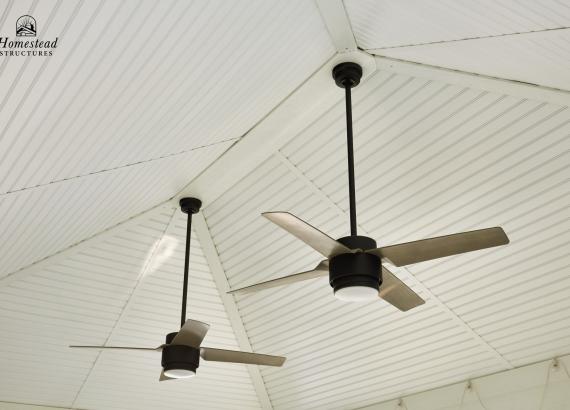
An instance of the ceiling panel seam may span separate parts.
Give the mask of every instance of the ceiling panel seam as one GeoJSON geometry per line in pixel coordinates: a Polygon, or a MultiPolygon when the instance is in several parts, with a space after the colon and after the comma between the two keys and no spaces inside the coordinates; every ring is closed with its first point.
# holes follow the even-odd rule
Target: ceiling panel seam
{"type": "Polygon", "coordinates": [[[177,152],[167,154],[157,157],[135,162],[95,171],[84,174],[54,180],[46,183],[29,186],[11,190],[0,193],[0,197],[16,193],[35,189],[59,183],[82,178],[131,167],[149,163],[152,162],[182,155],[195,151],[226,143],[233,141],[239,140],[239,137],[227,139],[177,152]]]}
{"type": "MultiPolygon", "coordinates": [[[[151,266],[155,256],[165,238],[175,226],[174,222],[177,208],[174,208],[168,222],[163,231],[158,241],[156,241],[149,256],[140,270],[134,285],[123,306],[114,324],[104,342],[103,345],[107,345],[116,330],[121,322],[122,319],[128,311],[134,298],[133,298],[139,286],[142,282],[151,266]]],[[[72,402],[71,407],[74,408],[75,404],[84,388],[87,384],[92,373],[100,358],[103,352],[101,349],[97,354],[91,365],[83,382],[80,386],[72,402]]]]}
{"type": "MultiPolygon", "coordinates": [[[[79,90],[74,93],[66,108],[62,110],[62,114],[59,116],[54,124],[51,128],[52,132],[60,122],[65,115],[73,105],[78,96],[82,95],[81,90],[88,84],[89,80],[92,76],[88,75],[86,80],[84,80],[79,88],[79,90]]],[[[67,126],[63,132],[64,133],[58,137],[60,142],[62,135],[65,136],[68,132],[71,126],[76,123],[83,111],[87,106],[87,104],[83,104],[79,111],[67,126]]],[[[76,69],[71,77],[72,81],[76,76],[82,72],[81,67],[86,64],[86,63],[90,57],[90,53],[88,53],[86,57],[82,60],[78,68],[76,69]]],[[[103,58],[99,58],[96,64],[92,66],[91,70],[91,74],[98,71],[97,70],[100,64],[103,64],[103,58]]],[[[147,17],[151,14],[154,9],[151,9],[144,18],[139,25],[135,34],[143,28],[143,23],[146,22],[147,17]]],[[[98,86],[93,89],[88,100],[90,100],[93,95],[94,91],[100,89],[101,84],[107,81],[108,76],[104,76],[104,80],[98,83],[98,86]]],[[[119,81],[125,73],[125,68],[119,76],[119,80],[115,80],[114,86],[110,88],[115,89],[121,82],[119,81]]],[[[107,48],[103,53],[103,55],[108,55],[116,41],[112,41],[107,48]]],[[[111,72],[110,70],[114,69],[117,65],[121,57],[118,57],[113,64],[109,64],[109,69],[107,73],[111,72]]],[[[97,113],[99,109],[107,99],[103,98],[99,103],[95,109],[97,113]]],[[[103,141],[109,143],[109,136],[114,134],[107,132],[100,135],[106,136],[106,140],[103,141]]],[[[130,20],[140,8],[134,7],[129,18],[130,20]]],[[[103,31],[105,32],[109,26],[111,26],[113,19],[110,19],[103,31]]],[[[119,15],[118,11],[122,8],[122,4],[113,14],[113,18],[119,15]]],[[[82,133],[88,121],[84,121],[80,129],[82,133]]],[[[128,44],[124,47],[123,52],[132,42],[132,38],[125,44],[128,44]]],[[[145,67],[139,67],[138,74],[143,73],[145,67]]],[[[162,15],[161,19],[157,25],[162,23],[162,22],[166,17],[166,15],[162,15]]],[[[46,116],[47,117],[51,111],[57,105],[52,105],[46,116]]],[[[107,104],[107,108],[109,111],[112,107],[112,105],[107,104]]],[[[59,95],[58,99],[60,99],[63,94],[63,90],[59,95]]],[[[132,82],[126,82],[122,81],[128,86],[132,82]]],[[[38,148],[34,154],[35,155],[39,152],[40,148],[38,148]]],[[[183,17],[183,13],[179,14],[179,19],[183,17]]],[[[124,35],[124,33],[120,32],[116,36],[124,35]]],[[[124,54],[122,51],[118,56],[123,56],[124,54]]],[[[64,63],[65,64],[71,59],[66,59],[64,63]]],[[[50,84],[50,88],[54,82],[53,80],[50,84]]],[[[34,134],[39,130],[37,128],[34,134]]],[[[104,96],[107,97],[109,92],[104,96]]],[[[62,71],[63,70],[59,70],[58,73],[62,71]]],[[[184,10],[186,11],[189,6],[184,10]]],[[[81,32],[84,33],[85,29],[81,32]]],[[[122,110],[116,110],[119,112],[122,110]]],[[[36,105],[40,104],[38,102],[36,105]]],[[[91,129],[91,134],[93,131],[91,129]]],[[[169,155],[164,156],[168,157],[169,155]]]]}
{"type": "MultiPolygon", "coordinates": [[[[79,96],[87,93],[84,89],[89,83],[90,80],[105,62],[104,56],[110,55],[110,52],[121,36],[126,34],[123,32],[118,32],[102,53],[102,57],[99,58],[95,64],[88,64],[91,53],[86,54],[74,72],[69,81],[71,83],[75,83],[76,76],[85,71],[88,67],[90,71],[65,107],[50,128],[47,134],[52,134],[63,119],[69,116],[70,108],[77,104],[76,100],[79,96]]],[[[66,127],[58,136],[58,142],[64,138],[88,105],[85,102],[75,114],[66,127]]],[[[109,28],[114,25],[114,20],[119,16],[123,6],[127,3],[122,2],[113,13],[112,18],[108,20],[102,32],[109,32],[109,28]]],[[[88,101],[92,100],[94,93],[101,88],[103,82],[108,81],[109,76],[105,75],[101,81],[93,89],[87,98],[88,101]]],[[[63,71],[63,67],[57,73],[55,78],[50,83],[50,87],[45,91],[41,98],[35,105],[38,106],[56,80],[59,75],[63,71]]],[[[52,104],[46,113],[43,121],[40,122],[34,134],[36,134],[40,126],[58,105],[52,104]]],[[[132,21],[141,8],[133,7],[126,21],[132,21]]],[[[119,56],[109,66],[106,72],[107,75],[118,66],[119,56]]],[[[33,160],[43,147],[43,144],[47,142],[45,138],[43,142],[36,148],[31,158],[33,160]]],[[[135,34],[131,34],[128,44],[132,44],[135,34]]],[[[78,132],[84,134],[85,122],[78,132]]],[[[65,66],[72,58],[67,58],[61,66],[65,66]]],[[[78,42],[74,44],[73,52],[77,46],[81,42],[78,42]]],[[[59,100],[65,91],[63,89],[59,95],[59,100]]],[[[124,56],[125,47],[119,55],[124,56]]],[[[143,72],[143,67],[140,67],[138,73],[143,72]]],[[[142,23],[137,28],[139,31],[142,27],[142,23]]],[[[98,105],[94,112],[100,107],[98,105]]],[[[20,128],[21,133],[24,127],[20,128]]],[[[82,33],[86,32],[85,28],[82,33]]],[[[111,107],[111,103],[107,106],[111,107]]]]}
{"type": "MultiPolygon", "coordinates": [[[[429,296],[427,301],[431,301],[444,312],[459,326],[467,333],[485,350],[495,357],[501,365],[509,369],[515,367],[488,343],[472,328],[465,322],[446,305],[425,285],[417,278],[405,267],[401,267],[394,270],[397,272],[404,272],[413,283],[420,289],[423,294],[429,296]]],[[[276,156],[295,176],[301,182],[321,199],[328,207],[347,221],[349,220],[348,214],[337,204],[333,201],[311,180],[279,151],[277,151],[276,156]]],[[[365,235],[370,236],[360,225],[361,232],[365,235]]]]}
{"type": "Polygon", "coordinates": [[[126,230],[135,225],[149,213],[160,208],[171,209],[170,201],[166,200],[157,205],[127,219],[105,229],[91,236],[73,244],[63,249],[7,274],[0,278],[0,286],[5,286],[16,280],[39,271],[49,265],[65,259],[71,254],[82,249],[92,246],[106,238],[106,234],[111,233],[118,233],[126,230]]]}
{"type": "MultiPolygon", "coordinates": [[[[313,193],[326,203],[329,208],[342,218],[345,219],[348,225],[349,220],[349,216],[327,195],[319,188],[297,167],[279,150],[274,154],[280,162],[298,179],[304,183],[306,187],[310,189],[313,193]]],[[[358,229],[364,232],[363,227],[359,224],[357,224],[358,229]]]]}
{"type": "Polygon", "coordinates": [[[525,82],[507,78],[496,77],[488,75],[414,61],[395,58],[366,52],[373,57],[374,55],[378,69],[423,78],[427,78],[449,84],[455,84],[496,93],[548,102],[566,106],[570,105],[570,91],[563,89],[525,82]]]}
{"type": "Polygon", "coordinates": [[[454,43],[458,42],[475,40],[495,38],[506,37],[539,33],[562,30],[570,29],[570,27],[566,26],[559,27],[543,29],[520,32],[507,33],[483,36],[467,37],[459,39],[447,40],[436,41],[420,43],[416,43],[393,46],[379,47],[378,48],[362,49],[370,53],[378,55],[377,53],[382,50],[401,48],[419,47],[424,46],[439,44],[454,43]]]}
{"type": "MultiPolygon", "coordinates": [[[[193,217],[194,227],[194,231],[201,246],[205,258],[208,264],[219,295],[224,305],[227,315],[235,334],[240,349],[247,351],[253,351],[250,339],[245,328],[242,317],[235,301],[234,296],[227,293],[229,289],[229,283],[207,223],[203,213],[198,213],[193,217]]],[[[262,408],[270,410],[274,408],[269,397],[266,385],[258,366],[247,366],[253,384],[262,408]]]]}
{"type": "Polygon", "coordinates": [[[12,405],[25,406],[36,407],[39,409],[52,409],[73,410],[85,410],[81,408],[74,408],[65,406],[49,405],[43,405],[32,403],[19,402],[9,401],[0,401],[0,404],[12,405]]]}

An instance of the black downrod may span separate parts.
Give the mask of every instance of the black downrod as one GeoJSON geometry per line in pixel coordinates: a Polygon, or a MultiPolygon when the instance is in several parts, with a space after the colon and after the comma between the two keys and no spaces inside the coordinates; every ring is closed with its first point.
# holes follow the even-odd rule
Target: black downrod
{"type": "Polygon", "coordinates": [[[350,224],[351,236],[357,236],[356,202],[355,183],[353,136],[351,98],[351,89],[359,84],[362,74],[362,70],[361,66],[355,63],[346,62],[348,63],[342,63],[334,67],[333,72],[333,77],[337,85],[345,90],[346,117],[347,137],[347,150],[348,168],[349,190],[350,224]]]}
{"type": "Polygon", "coordinates": [[[192,215],[198,212],[201,206],[201,201],[195,198],[182,198],[180,201],[181,210],[188,215],[187,224],[185,250],[184,279],[182,299],[181,318],[181,327],[183,326],[186,320],[186,313],[188,285],[189,260],[190,254],[191,229],[192,221],[192,215]]]}
{"type": "Polygon", "coordinates": [[[351,87],[346,84],[345,89],[346,115],[347,131],[347,152],[348,164],[349,194],[350,216],[350,224],[351,236],[357,236],[356,204],[355,189],[354,161],[353,138],[352,120],[351,99],[351,87]]]}

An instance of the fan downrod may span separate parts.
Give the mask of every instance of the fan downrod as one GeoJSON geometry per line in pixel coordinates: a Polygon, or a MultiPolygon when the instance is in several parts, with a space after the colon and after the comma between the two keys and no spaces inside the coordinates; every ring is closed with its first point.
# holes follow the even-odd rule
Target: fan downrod
{"type": "Polygon", "coordinates": [[[351,89],[359,84],[362,77],[362,67],[356,63],[350,62],[346,62],[337,65],[333,69],[332,75],[337,85],[345,90],[346,123],[347,139],[347,152],[348,172],[349,194],[350,231],[352,236],[357,236],[356,203],[355,182],[354,159],[353,138],[352,115],[352,104],[351,89]]]}
{"type": "Polygon", "coordinates": [[[182,212],[188,215],[187,222],[185,249],[185,257],[184,272],[181,317],[181,327],[185,325],[186,317],[187,296],[188,288],[188,277],[189,263],[190,249],[191,231],[192,215],[198,213],[202,204],[201,200],[191,197],[187,197],[180,199],[179,203],[182,212]]]}

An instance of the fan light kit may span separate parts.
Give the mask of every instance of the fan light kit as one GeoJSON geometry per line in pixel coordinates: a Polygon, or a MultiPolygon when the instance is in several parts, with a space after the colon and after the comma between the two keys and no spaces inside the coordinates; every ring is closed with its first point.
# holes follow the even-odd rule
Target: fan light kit
{"type": "Polygon", "coordinates": [[[186,310],[191,232],[192,215],[200,211],[201,201],[195,198],[182,198],[180,202],[181,210],[188,215],[187,224],[185,250],[184,281],[182,294],[181,327],[178,332],[168,333],[165,343],[155,348],[111,346],[69,346],[73,348],[98,349],[113,349],[142,351],[162,351],[161,363],[163,368],[159,378],[160,381],[184,378],[195,376],[201,358],[207,361],[211,361],[273,366],[281,367],[286,360],[284,357],[204,347],[201,344],[209,329],[209,324],[190,319],[186,320],[186,310]]]}
{"type": "Polygon", "coordinates": [[[378,297],[378,291],[373,285],[372,287],[357,285],[349,285],[351,286],[344,287],[334,291],[334,294],[338,299],[349,302],[363,302],[373,300],[378,297]]]}
{"type": "Polygon", "coordinates": [[[362,77],[362,67],[349,61],[335,66],[332,73],[336,85],[345,90],[350,225],[350,235],[336,240],[288,212],[269,212],[261,214],[266,218],[302,241],[327,258],[321,262],[312,270],[272,280],[230,291],[229,293],[247,293],[289,284],[329,275],[329,282],[337,298],[344,301],[359,302],[369,301],[380,297],[402,311],[406,311],[424,303],[424,300],[382,265],[382,261],[388,261],[398,267],[449,256],[507,244],[509,240],[502,228],[496,227],[438,237],[378,248],[375,239],[357,235],[355,182],[352,120],[351,89],[359,84],[362,77]]]}

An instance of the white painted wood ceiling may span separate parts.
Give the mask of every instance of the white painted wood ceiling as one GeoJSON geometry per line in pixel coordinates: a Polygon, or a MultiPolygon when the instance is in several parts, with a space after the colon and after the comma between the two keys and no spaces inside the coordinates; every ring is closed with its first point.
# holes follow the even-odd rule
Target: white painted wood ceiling
{"type": "Polygon", "coordinates": [[[18,255],[2,246],[3,275],[34,262],[170,198],[257,122],[335,52],[315,6],[310,2],[244,2],[240,4],[220,1],[55,1],[5,2],[3,27],[11,28],[19,15],[28,14],[36,15],[40,32],[47,38],[59,36],[61,42],[53,57],[43,59],[18,57],[4,58],[0,64],[0,188],[3,219],[0,228],[4,240],[16,237],[27,224],[38,234],[25,236],[26,247],[19,243],[18,255]]]}
{"type": "MultiPolygon", "coordinates": [[[[353,408],[406,392],[417,391],[549,357],[565,352],[570,341],[569,280],[568,157],[570,146],[570,113],[566,107],[382,70],[354,92],[357,193],[360,226],[383,245],[489,226],[503,226],[513,242],[508,247],[417,265],[396,272],[427,300],[426,305],[404,314],[379,301],[362,306],[342,303],[334,298],[326,279],[238,298],[242,318],[255,349],[277,348],[291,358],[284,369],[262,369],[275,408],[353,408]]],[[[320,260],[316,253],[259,216],[260,211],[284,210],[293,212],[336,238],[348,234],[347,205],[343,103],[339,103],[290,141],[262,165],[206,209],[205,214],[231,286],[236,287],[310,268],[320,260]]]]}
{"type": "MultiPolygon", "coordinates": [[[[160,372],[160,352],[107,352],[70,350],[68,344],[108,344],[153,347],[163,344],[166,334],[176,330],[179,325],[182,268],[184,263],[185,215],[169,206],[163,206],[146,214],[126,229],[107,233],[97,238],[97,242],[83,249],[69,252],[64,261],[46,266],[39,272],[27,274],[0,289],[2,338],[3,347],[0,353],[4,371],[0,373],[2,401],[26,402],[83,408],[124,409],[187,408],[189,396],[196,408],[228,409],[259,408],[258,400],[245,366],[202,363],[199,369],[200,376],[189,383],[177,381],[168,385],[157,383],[160,372]]],[[[194,237],[191,250],[192,265],[190,274],[188,316],[212,325],[203,345],[234,350],[239,348],[198,241],[194,237]]]]}
{"type": "Polygon", "coordinates": [[[570,2],[563,0],[480,0],[476,1],[462,0],[445,0],[434,2],[425,2],[413,0],[392,1],[388,0],[345,0],[346,7],[359,46],[374,54],[443,67],[562,89],[569,90],[570,76],[570,2]]]}
{"type": "Polygon", "coordinates": [[[563,1],[438,2],[428,8],[423,2],[346,0],[341,14],[323,13],[324,1],[142,1],[0,0],[0,36],[13,36],[14,21],[24,13],[37,17],[40,36],[61,38],[55,55],[48,58],[2,57],[0,67],[0,402],[58,406],[76,409],[312,409],[352,409],[569,353],[570,337],[569,169],[570,127],[567,38],[570,5],[563,1]],[[360,229],[384,244],[491,226],[503,226],[511,239],[510,246],[393,270],[428,302],[405,314],[380,301],[361,306],[336,301],[326,279],[240,297],[226,297],[224,290],[316,266],[318,255],[259,216],[261,211],[290,210],[337,238],[348,233],[343,93],[330,80],[330,64],[353,57],[367,59],[371,74],[354,92],[357,204],[360,229]],[[205,187],[204,221],[193,235],[188,315],[213,325],[204,345],[288,356],[285,367],[252,369],[245,366],[202,363],[194,380],[159,383],[160,354],[71,351],[68,344],[157,345],[178,326],[185,221],[171,198],[194,193],[193,186],[205,187]],[[340,53],[327,14],[351,25],[357,45],[370,53],[340,53]],[[305,117],[288,117],[286,103],[295,97],[305,117]],[[540,85],[536,86],[481,77],[470,72],[540,85]],[[238,151],[240,146],[254,146],[255,152],[238,151]]]}

